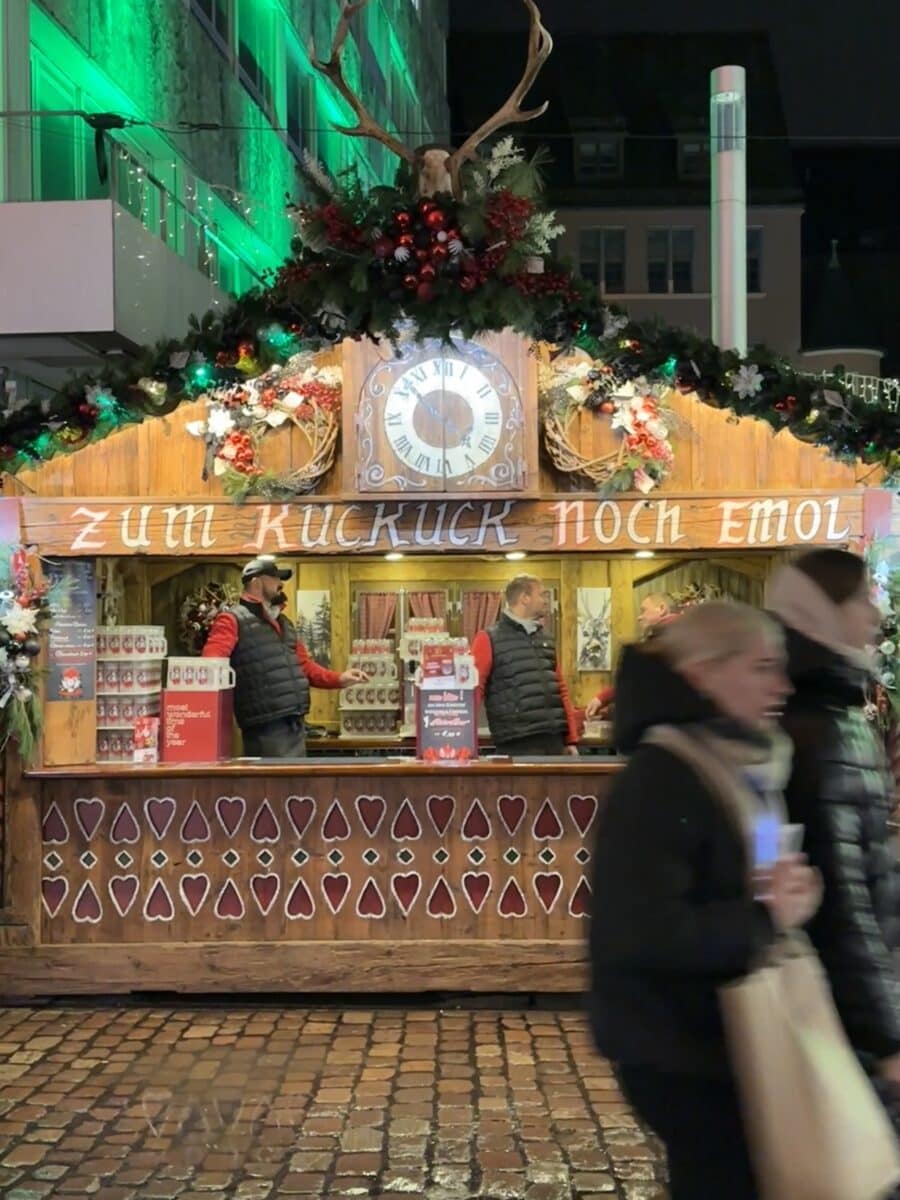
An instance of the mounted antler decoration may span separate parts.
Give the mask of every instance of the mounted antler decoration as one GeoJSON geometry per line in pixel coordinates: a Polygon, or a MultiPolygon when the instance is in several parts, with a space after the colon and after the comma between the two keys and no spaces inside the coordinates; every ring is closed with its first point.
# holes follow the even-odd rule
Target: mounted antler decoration
{"type": "Polygon", "coordinates": [[[530,121],[542,115],[548,106],[546,101],[535,109],[524,110],[522,104],[553,48],[552,38],[541,22],[540,12],[535,0],[522,0],[530,15],[530,27],[527,60],[523,75],[505,103],[455,150],[433,145],[410,149],[385,130],[371,115],[346,82],[341,63],[342,52],[353,17],[367,6],[368,0],[357,0],[344,4],[334,35],[330,58],[326,61],[313,59],[313,66],[331,81],[357,118],[356,126],[336,126],[340,131],[350,136],[373,138],[416,169],[418,176],[418,194],[423,197],[451,191],[457,199],[462,199],[461,167],[475,157],[478,145],[506,125],[530,121]]]}

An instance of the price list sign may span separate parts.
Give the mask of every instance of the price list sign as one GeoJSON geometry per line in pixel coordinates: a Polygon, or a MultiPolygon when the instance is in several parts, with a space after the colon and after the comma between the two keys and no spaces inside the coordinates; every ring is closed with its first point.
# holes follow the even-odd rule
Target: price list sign
{"type": "Polygon", "coordinates": [[[53,608],[48,637],[48,660],[47,701],[93,700],[95,696],[97,602],[93,561],[71,559],[49,565],[47,574],[60,598],[53,608]]]}
{"type": "Polygon", "coordinates": [[[475,691],[470,688],[448,687],[426,688],[419,687],[417,691],[417,758],[427,762],[468,762],[478,757],[478,743],[475,691]]]}

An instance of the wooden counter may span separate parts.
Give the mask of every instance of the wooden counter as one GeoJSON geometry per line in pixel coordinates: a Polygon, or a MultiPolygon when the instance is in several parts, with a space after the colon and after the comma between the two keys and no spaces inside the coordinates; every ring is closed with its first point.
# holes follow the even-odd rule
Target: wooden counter
{"type": "Polygon", "coordinates": [[[457,767],[361,758],[329,761],[136,766],[92,766],[32,772],[8,797],[7,909],[0,915],[0,994],[16,997],[73,993],[267,991],[291,992],[576,991],[586,982],[584,940],[595,824],[617,764],[610,760],[488,761],[457,767]]]}

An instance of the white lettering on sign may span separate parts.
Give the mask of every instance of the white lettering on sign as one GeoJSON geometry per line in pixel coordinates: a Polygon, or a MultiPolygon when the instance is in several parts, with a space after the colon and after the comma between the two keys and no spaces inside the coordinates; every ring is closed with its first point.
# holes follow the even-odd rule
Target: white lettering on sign
{"type": "Polygon", "coordinates": [[[595,512],[594,521],[594,530],[597,540],[602,544],[611,544],[618,540],[621,532],[622,521],[620,505],[614,501],[607,500],[599,503],[595,512]],[[610,529],[606,529],[607,518],[609,518],[610,529]]]}
{"type": "Polygon", "coordinates": [[[103,522],[110,515],[110,510],[95,511],[85,507],[78,507],[72,515],[74,519],[89,518],[72,542],[71,547],[72,551],[102,550],[107,544],[106,538],[99,540],[90,540],[98,535],[99,529],[103,522]]]}
{"type": "Polygon", "coordinates": [[[589,536],[585,531],[585,503],[581,500],[574,501],[561,501],[551,506],[551,510],[557,513],[557,521],[554,545],[558,548],[563,548],[569,544],[569,523],[571,517],[574,521],[574,535],[573,539],[575,546],[581,546],[589,540],[589,536]]]}
{"type": "Polygon", "coordinates": [[[187,504],[178,506],[168,506],[163,509],[166,518],[164,539],[166,547],[170,549],[182,548],[189,549],[194,548],[194,522],[200,518],[201,524],[199,546],[203,548],[210,548],[214,543],[212,532],[212,522],[215,510],[214,505],[210,504],[199,505],[187,504]],[[183,528],[177,528],[183,520],[183,528]]]}
{"type": "Polygon", "coordinates": [[[718,544],[723,545],[744,545],[744,536],[742,526],[739,520],[734,519],[734,513],[747,507],[748,501],[722,501],[719,506],[721,513],[721,521],[718,544]]]}
{"type": "Polygon", "coordinates": [[[337,522],[335,532],[335,538],[338,545],[346,549],[354,548],[360,544],[361,538],[357,537],[351,540],[346,537],[344,529],[344,524],[348,517],[352,514],[360,511],[360,506],[355,504],[350,504],[341,514],[337,522]]]}
{"type": "Polygon", "coordinates": [[[511,514],[515,501],[508,500],[504,502],[501,513],[493,514],[493,502],[486,502],[482,509],[482,519],[475,543],[479,547],[484,547],[488,529],[492,529],[499,547],[515,544],[519,539],[514,536],[508,536],[502,522],[511,514]]]}
{"type": "MultiPolygon", "coordinates": [[[[626,521],[626,534],[633,543],[640,545],[646,545],[650,543],[651,539],[649,536],[641,534],[637,528],[637,518],[642,515],[644,506],[640,504],[635,504],[629,512],[626,521]]],[[[650,502],[647,502],[646,507],[651,507],[650,502]]]]}
{"type": "Polygon", "coordinates": [[[851,536],[851,527],[849,523],[845,523],[843,528],[839,530],[836,527],[840,517],[840,497],[833,497],[826,500],[823,506],[828,511],[828,522],[826,534],[827,541],[845,541],[851,536]]]}
{"type": "Polygon", "coordinates": [[[407,546],[411,543],[402,536],[397,527],[397,523],[402,516],[407,506],[405,502],[400,502],[392,512],[385,512],[386,506],[383,502],[377,505],[368,540],[366,544],[371,547],[377,546],[383,530],[387,530],[391,547],[395,549],[400,546],[407,546]]]}
{"type": "Polygon", "coordinates": [[[285,521],[290,514],[290,505],[285,503],[280,505],[280,513],[273,517],[271,504],[265,504],[261,509],[255,535],[251,540],[245,543],[246,547],[260,552],[265,549],[265,544],[270,534],[274,534],[277,542],[277,549],[284,551],[290,547],[283,527],[285,521]]]}
{"type": "Polygon", "coordinates": [[[822,515],[821,504],[815,500],[809,499],[803,501],[797,506],[794,517],[794,527],[797,537],[802,541],[812,541],[818,535],[822,522],[822,515]],[[807,512],[810,516],[807,524],[807,512]]]}
{"type": "Polygon", "coordinates": [[[433,546],[440,547],[442,543],[443,524],[448,506],[446,502],[436,505],[433,519],[434,525],[427,537],[424,528],[425,523],[433,506],[423,502],[417,506],[417,518],[414,537],[414,543],[418,546],[433,546]]]}
{"type": "Polygon", "coordinates": [[[305,549],[311,549],[317,546],[325,548],[329,546],[330,542],[328,534],[333,513],[333,505],[329,504],[322,506],[308,504],[304,506],[300,542],[305,549]],[[321,522],[318,536],[314,540],[311,535],[311,522],[317,514],[321,516],[321,522]]]}
{"type": "Polygon", "coordinates": [[[750,502],[750,518],[746,541],[747,546],[762,544],[767,545],[773,542],[780,545],[787,541],[788,531],[789,506],[787,500],[764,500],[750,502]]]}
{"type": "Polygon", "coordinates": [[[670,504],[668,500],[662,499],[655,502],[656,514],[656,524],[655,543],[668,547],[673,546],[687,537],[681,530],[681,504],[670,504]],[[667,522],[669,526],[668,533],[666,529],[667,522]]]}
{"type": "Polygon", "coordinates": [[[133,509],[131,505],[122,511],[120,523],[120,536],[123,544],[127,547],[133,549],[150,548],[151,540],[148,530],[148,522],[153,509],[153,505],[141,505],[139,511],[140,512],[136,534],[132,535],[130,529],[130,520],[133,509]]]}
{"type": "Polygon", "coordinates": [[[458,522],[465,511],[474,511],[472,504],[468,501],[460,505],[450,519],[448,533],[450,543],[455,546],[466,546],[468,543],[468,535],[458,536],[457,531],[458,522]]]}

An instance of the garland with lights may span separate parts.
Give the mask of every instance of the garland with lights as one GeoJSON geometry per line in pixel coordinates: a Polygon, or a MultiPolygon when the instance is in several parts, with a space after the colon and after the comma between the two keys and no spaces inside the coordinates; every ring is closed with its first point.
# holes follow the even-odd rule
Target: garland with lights
{"type": "MultiPolygon", "coordinates": [[[[755,417],[842,458],[882,464],[889,476],[900,468],[900,408],[897,388],[882,405],[855,395],[840,369],[822,376],[807,376],[764,347],[755,347],[743,358],[691,333],[655,322],[636,322],[600,303],[594,286],[578,278],[550,256],[562,228],[540,202],[540,154],[528,162],[509,137],[501,139],[486,160],[465,167],[461,200],[446,193],[417,200],[415,179],[402,171],[395,186],[364,189],[351,171],[333,180],[319,164],[307,160],[306,173],[313,200],[295,208],[298,232],[291,257],[265,286],[241,296],[222,314],[191,320],[186,337],[149,347],[133,361],[72,379],[49,400],[15,404],[9,397],[2,418],[0,470],[11,474],[101,439],[128,424],[169,412],[185,400],[239,388],[299,354],[313,354],[346,337],[397,341],[410,326],[415,337],[469,337],[510,328],[563,354],[576,348],[585,351],[597,368],[583,406],[603,413],[626,384],[655,397],[668,387],[739,416],[755,417]]],[[[600,480],[600,487],[632,487],[636,469],[661,479],[663,462],[644,455],[600,480]]],[[[230,481],[239,497],[252,491],[230,481]]]]}

